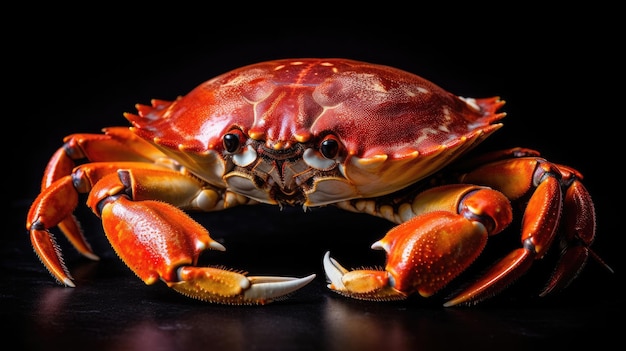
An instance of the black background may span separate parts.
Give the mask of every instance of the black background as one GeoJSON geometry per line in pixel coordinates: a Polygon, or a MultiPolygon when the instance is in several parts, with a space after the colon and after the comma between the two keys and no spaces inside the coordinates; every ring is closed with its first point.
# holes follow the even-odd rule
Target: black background
{"type": "Polygon", "coordinates": [[[9,193],[7,227],[0,245],[0,283],[2,334],[24,349],[152,350],[183,349],[321,350],[376,349],[402,350],[464,348],[499,349],[533,349],[574,346],[586,342],[601,345],[620,340],[618,328],[625,304],[618,284],[623,281],[621,256],[622,228],[622,161],[623,77],[621,46],[623,39],[610,9],[599,7],[550,10],[542,8],[480,8],[427,10],[396,6],[330,14],[333,4],[303,4],[305,11],[271,5],[268,9],[207,9],[179,4],[130,12],[127,8],[96,7],[91,10],[36,7],[15,14],[15,24],[5,28],[4,77],[5,194],[9,193]],[[309,211],[268,207],[243,208],[195,217],[229,249],[206,259],[257,275],[319,275],[315,281],[287,300],[260,307],[219,306],[188,300],[162,285],[146,286],[116,259],[95,217],[83,207],[77,211],[88,237],[102,261],[93,264],[78,256],[63,237],[57,237],[77,283],[75,290],[57,286],[32,251],[24,224],[27,210],[36,195],[45,163],[67,133],[99,131],[101,127],[127,124],[121,113],[134,111],[134,103],[149,103],[151,98],[172,99],[220,73],[254,62],[287,57],[343,57],[395,66],[420,75],[459,95],[473,97],[499,96],[507,100],[505,126],[479,148],[485,150],[516,146],[533,147],[555,162],[572,165],[585,175],[585,184],[595,200],[598,222],[595,250],[617,271],[612,275],[592,261],[568,291],[542,299],[533,297],[548,265],[539,262],[528,275],[500,296],[472,308],[442,308],[445,296],[378,304],[347,300],[326,290],[320,263],[326,249],[348,267],[383,265],[384,257],[368,248],[391,226],[375,218],[325,209],[309,211]],[[283,11],[281,17],[262,17],[262,11],[283,11]]]}

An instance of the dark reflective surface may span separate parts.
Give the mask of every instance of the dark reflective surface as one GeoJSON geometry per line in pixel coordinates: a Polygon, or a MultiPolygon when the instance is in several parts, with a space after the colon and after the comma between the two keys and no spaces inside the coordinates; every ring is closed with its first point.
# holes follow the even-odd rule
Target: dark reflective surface
{"type": "MultiPolygon", "coordinates": [[[[367,249],[366,241],[344,242],[333,240],[330,233],[341,234],[332,229],[325,229],[346,219],[340,211],[323,211],[305,214],[280,212],[270,207],[248,211],[234,211],[237,216],[247,213],[246,219],[269,229],[273,236],[252,234],[248,239],[225,237],[226,252],[202,258],[237,268],[250,268],[252,274],[304,275],[318,272],[318,279],[286,300],[263,306],[232,306],[210,305],[185,298],[160,284],[146,286],[120,263],[103,241],[96,239],[95,244],[102,256],[101,262],[90,262],[77,256],[69,246],[63,246],[77,284],[77,288],[63,288],[55,284],[40,264],[29,246],[26,233],[21,238],[14,235],[2,247],[2,318],[8,325],[2,331],[27,349],[154,350],[191,349],[203,345],[210,349],[237,350],[371,350],[388,349],[399,350],[467,348],[523,350],[541,348],[547,345],[576,346],[582,339],[606,346],[620,338],[615,334],[624,306],[616,277],[602,270],[593,262],[569,290],[557,296],[541,299],[534,297],[537,280],[527,277],[501,296],[474,307],[441,308],[443,296],[380,304],[349,300],[326,290],[321,267],[322,247],[328,247],[349,266],[382,263],[381,258],[367,249]],[[291,229],[297,222],[303,223],[302,236],[296,240],[291,229]],[[322,233],[315,239],[315,231],[322,233]]],[[[352,224],[362,221],[356,228],[381,229],[387,224],[348,214],[352,224]]],[[[236,220],[211,215],[215,226],[237,230],[236,220]]],[[[99,227],[86,225],[92,232],[102,233],[99,227]]]]}
{"type": "MultiPolygon", "coordinates": [[[[537,35],[491,27],[473,33],[469,24],[458,31],[464,37],[424,36],[423,29],[392,23],[383,28],[364,25],[344,31],[262,31],[267,35],[227,38],[185,33],[189,41],[173,38],[174,28],[129,30],[125,35],[101,34],[86,42],[73,31],[55,30],[54,26],[13,50],[18,79],[13,82],[12,104],[21,112],[11,116],[18,137],[7,150],[5,190],[5,231],[0,239],[0,317],[3,323],[0,334],[17,349],[44,350],[364,350],[497,350],[564,349],[586,345],[604,346],[622,342],[623,297],[621,201],[624,192],[613,162],[602,161],[602,156],[617,160],[622,138],[615,127],[616,101],[601,81],[616,74],[611,64],[618,56],[598,41],[605,35],[574,26],[559,26],[563,31],[550,32],[548,26],[537,35]],[[326,289],[320,262],[326,249],[346,267],[383,265],[384,255],[368,248],[391,226],[383,220],[321,208],[304,214],[300,209],[246,208],[196,217],[227,247],[227,252],[205,254],[203,263],[222,264],[258,275],[319,275],[315,281],[286,300],[263,306],[232,306],[210,305],[187,299],[160,284],[146,286],[121,264],[104,238],[99,222],[82,206],[77,213],[101,262],[90,262],[78,256],[63,237],[57,238],[78,285],[74,290],[57,286],[32,252],[24,224],[29,205],[36,195],[45,163],[67,133],[96,132],[103,126],[126,124],[121,113],[132,110],[135,103],[148,103],[151,98],[172,99],[207,79],[238,66],[272,58],[307,56],[346,57],[397,66],[421,75],[458,94],[474,97],[500,95],[507,101],[505,127],[484,144],[485,149],[516,146],[538,148],[550,159],[577,167],[585,176],[585,183],[594,198],[598,215],[598,238],[594,249],[617,271],[611,275],[591,261],[576,282],[564,293],[543,299],[535,298],[550,262],[538,262],[531,273],[497,298],[470,308],[441,308],[448,291],[428,299],[414,298],[403,302],[375,304],[345,299],[326,289]],[[592,51],[597,62],[579,53],[592,51]]],[[[509,235],[490,239],[490,249],[478,264],[485,265],[520,243],[512,230],[509,235]]],[[[87,31],[107,22],[80,27],[87,31]]]]}

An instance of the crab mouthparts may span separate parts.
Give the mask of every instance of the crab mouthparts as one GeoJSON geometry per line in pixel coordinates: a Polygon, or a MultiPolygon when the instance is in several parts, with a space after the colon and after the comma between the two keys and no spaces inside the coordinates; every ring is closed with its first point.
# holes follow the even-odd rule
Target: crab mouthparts
{"type": "Polygon", "coordinates": [[[303,161],[304,145],[296,144],[284,149],[273,148],[260,141],[255,141],[249,145],[248,150],[254,150],[251,154],[255,155],[256,160],[243,164],[234,162],[239,165],[231,174],[235,177],[229,177],[229,184],[233,190],[263,202],[293,205],[306,203],[305,189],[311,187],[305,183],[310,183],[312,175],[310,167],[303,161]]]}
{"type": "Polygon", "coordinates": [[[270,196],[276,201],[282,204],[296,205],[304,203],[305,199],[303,188],[305,182],[310,178],[296,172],[298,165],[301,161],[295,160],[295,161],[271,159],[272,166],[270,170],[264,174],[266,178],[265,181],[269,189],[270,196]]]}
{"type": "Polygon", "coordinates": [[[305,203],[305,198],[302,192],[297,189],[291,190],[285,189],[278,187],[272,187],[270,191],[270,196],[279,204],[292,206],[299,205],[305,203]]]}

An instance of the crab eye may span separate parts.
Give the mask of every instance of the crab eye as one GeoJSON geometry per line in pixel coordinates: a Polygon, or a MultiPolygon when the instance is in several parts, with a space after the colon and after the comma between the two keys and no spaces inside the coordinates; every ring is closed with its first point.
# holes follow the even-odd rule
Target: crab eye
{"type": "Polygon", "coordinates": [[[232,131],[224,135],[223,140],[224,149],[228,152],[233,153],[237,152],[243,144],[244,138],[243,133],[239,130],[232,130],[232,131]]]}
{"type": "Polygon", "coordinates": [[[328,135],[320,144],[319,150],[322,155],[326,158],[330,159],[334,159],[338,155],[339,151],[339,142],[334,135],[328,135]]]}

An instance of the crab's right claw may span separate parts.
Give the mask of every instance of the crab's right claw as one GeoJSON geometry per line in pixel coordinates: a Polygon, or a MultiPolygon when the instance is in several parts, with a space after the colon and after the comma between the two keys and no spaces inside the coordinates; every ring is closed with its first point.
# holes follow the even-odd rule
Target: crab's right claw
{"type": "Polygon", "coordinates": [[[315,274],[300,278],[264,276],[252,276],[248,277],[243,274],[217,268],[186,266],[179,269],[178,274],[180,282],[167,284],[172,288],[182,294],[196,299],[216,303],[240,305],[265,304],[285,297],[289,294],[305,286],[315,278],[315,274]]]}

